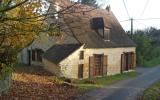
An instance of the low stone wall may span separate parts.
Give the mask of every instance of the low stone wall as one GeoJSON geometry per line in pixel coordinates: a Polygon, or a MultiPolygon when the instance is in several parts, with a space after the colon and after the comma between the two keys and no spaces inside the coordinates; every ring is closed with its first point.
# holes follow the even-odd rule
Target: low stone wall
{"type": "Polygon", "coordinates": [[[3,92],[5,92],[10,88],[11,84],[11,76],[8,76],[0,80],[0,94],[3,92]]]}

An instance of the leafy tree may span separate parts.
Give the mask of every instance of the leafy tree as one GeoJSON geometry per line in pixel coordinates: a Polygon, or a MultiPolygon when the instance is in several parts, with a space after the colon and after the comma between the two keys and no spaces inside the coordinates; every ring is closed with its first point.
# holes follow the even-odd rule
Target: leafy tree
{"type": "MultiPolygon", "coordinates": [[[[48,23],[45,23],[45,19],[51,17],[52,19],[54,15],[57,14],[62,14],[74,5],[78,3],[76,3],[74,4],[69,6],[69,7],[61,9],[61,11],[57,12],[56,11],[52,13],[49,14],[45,12],[43,8],[48,8],[48,3],[50,3],[46,1],[52,1],[50,0],[0,0],[0,77],[4,73],[8,72],[8,71],[16,61],[16,57],[19,50],[29,43],[34,40],[35,37],[41,32],[48,32],[49,35],[53,35],[58,33],[56,32],[59,31],[59,25],[56,23],[55,23],[48,25],[48,23]]],[[[50,2],[53,3],[54,5],[54,2],[50,2]]]]}
{"type": "MultiPolygon", "coordinates": [[[[147,62],[153,59],[155,59],[159,57],[160,57],[160,49],[156,44],[155,46],[156,42],[155,39],[152,37],[155,37],[155,32],[157,34],[157,33],[155,28],[149,28],[144,30],[139,30],[135,31],[133,35],[133,39],[137,45],[137,62],[139,65],[143,65],[147,62]]],[[[156,35],[156,37],[157,36],[159,35],[156,35]]]]}
{"type": "Polygon", "coordinates": [[[43,1],[45,0],[1,0],[0,5],[0,76],[3,75],[3,72],[8,72],[8,71],[16,61],[16,57],[19,50],[32,41],[37,34],[38,36],[38,33],[46,31],[50,31],[50,27],[46,24],[44,24],[44,20],[45,16],[44,17],[42,7],[47,6],[46,2],[43,1]]]}

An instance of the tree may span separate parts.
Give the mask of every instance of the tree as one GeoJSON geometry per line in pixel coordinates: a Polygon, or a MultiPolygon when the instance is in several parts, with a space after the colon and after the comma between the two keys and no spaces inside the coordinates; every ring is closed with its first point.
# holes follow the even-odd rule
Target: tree
{"type": "MultiPolygon", "coordinates": [[[[156,42],[155,39],[152,37],[156,37],[153,35],[158,34],[159,33],[157,33],[155,28],[147,28],[149,29],[142,30],[138,30],[134,32],[133,37],[134,42],[137,44],[136,50],[137,56],[137,63],[140,65],[144,66],[148,66],[147,63],[148,62],[152,60],[152,59],[156,59],[160,57],[160,49],[156,44],[155,46],[156,42]]],[[[151,62],[154,63],[156,62],[151,62]]],[[[155,35],[157,36],[159,35],[155,35]]]]}
{"type": "Polygon", "coordinates": [[[42,7],[46,6],[44,0],[1,0],[0,5],[0,76],[4,76],[12,67],[15,62],[16,62],[16,58],[18,51],[33,40],[35,36],[44,31],[49,31],[50,29],[48,25],[46,24],[44,24],[43,25],[45,16],[44,17],[42,7]]]}
{"type": "Polygon", "coordinates": [[[81,3],[84,4],[91,6],[98,7],[97,1],[95,0],[81,0],[81,3]]]}

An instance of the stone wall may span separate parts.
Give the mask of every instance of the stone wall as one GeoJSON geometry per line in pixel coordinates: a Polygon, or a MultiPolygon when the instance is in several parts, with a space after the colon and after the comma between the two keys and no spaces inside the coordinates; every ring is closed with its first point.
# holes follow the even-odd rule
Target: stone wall
{"type": "Polygon", "coordinates": [[[62,77],[73,78],[77,79],[78,77],[78,66],[79,64],[83,64],[83,60],[79,60],[79,54],[82,49],[83,51],[83,47],[85,46],[81,46],[81,47],[71,54],[66,58],[60,62],[59,66],[61,66],[61,75],[62,77]]]}
{"type": "Polygon", "coordinates": [[[84,78],[88,78],[89,76],[89,57],[92,56],[94,55],[92,54],[103,54],[108,56],[108,60],[107,71],[107,75],[112,75],[119,74],[121,70],[121,54],[123,54],[125,52],[134,52],[135,54],[136,50],[135,49],[137,48],[133,47],[125,47],[127,48],[123,47],[125,48],[114,48],[98,49],[86,49],[84,50],[84,54],[85,58],[84,59],[84,72],[83,74],[84,78]]]}
{"type": "Polygon", "coordinates": [[[7,76],[9,77],[6,77],[0,80],[0,95],[2,92],[6,92],[8,89],[9,91],[9,89],[11,86],[11,76],[7,76]]]}
{"type": "Polygon", "coordinates": [[[49,71],[54,73],[59,76],[69,78],[73,78],[77,79],[78,77],[78,64],[84,64],[83,74],[83,78],[88,78],[89,76],[89,57],[92,56],[94,55],[92,54],[103,54],[108,56],[107,74],[108,75],[112,75],[119,74],[121,71],[121,54],[123,54],[125,52],[132,52],[136,53],[135,49],[136,49],[135,47],[117,48],[113,48],[97,49],[83,49],[84,46],[81,46],[80,48],[71,54],[66,58],[60,62],[58,66],[54,66],[56,65],[52,62],[46,61],[48,60],[43,59],[43,63],[45,64],[45,68],[49,71]],[[83,60],[79,60],[79,54],[82,49],[84,52],[84,58],[83,60]]]}

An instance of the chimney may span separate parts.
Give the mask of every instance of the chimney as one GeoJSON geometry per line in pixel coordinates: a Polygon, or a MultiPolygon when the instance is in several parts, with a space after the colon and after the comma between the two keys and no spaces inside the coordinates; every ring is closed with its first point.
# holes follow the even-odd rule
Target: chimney
{"type": "Polygon", "coordinates": [[[110,5],[107,5],[106,9],[109,13],[111,9],[110,5]]]}

